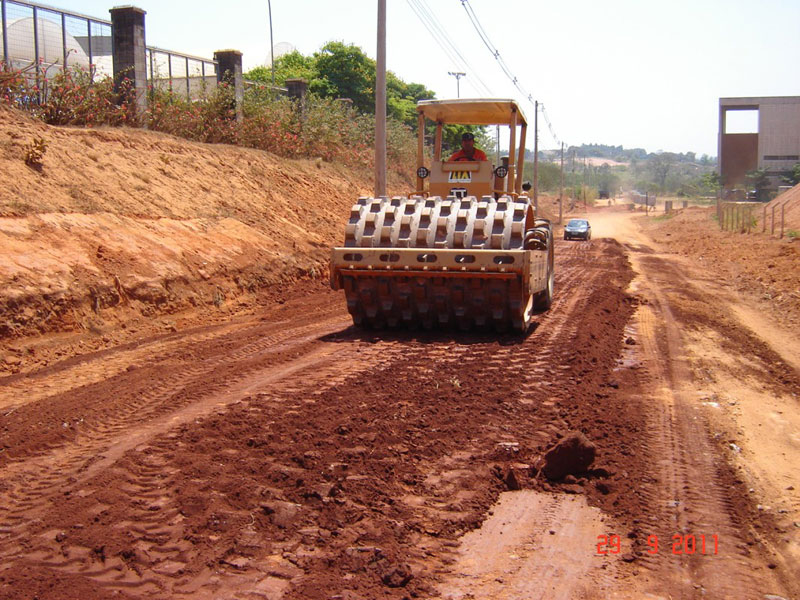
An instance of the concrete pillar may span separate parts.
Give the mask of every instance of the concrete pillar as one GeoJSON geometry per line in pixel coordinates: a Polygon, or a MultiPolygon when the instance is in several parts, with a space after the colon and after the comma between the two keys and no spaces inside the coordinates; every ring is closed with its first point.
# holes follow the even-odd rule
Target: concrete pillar
{"type": "MultiPolygon", "coordinates": [[[[308,82],[303,79],[286,79],[285,85],[288,91],[288,96],[298,101],[302,104],[304,104],[308,86],[308,82]]],[[[350,100],[342,98],[341,100],[350,100]]],[[[352,100],[349,101],[352,105],[352,100]]]]}
{"type": "Polygon", "coordinates": [[[123,81],[128,78],[132,83],[138,115],[143,115],[147,108],[147,83],[145,29],[145,10],[131,6],[122,6],[110,9],[112,25],[112,44],[113,72],[116,90],[119,90],[123,81]]]}
{"type": "Polygon", "coordinates": [[[242,117],[242,108],[244,93],[244,88],[242,70],[242,52],[235,50],[221,50],[214,53],[214,58],[218,65],[217,72],[217,79],[218,83],[226,83],[233,89],[234,95],[234,109],[237,121],[241,121],[242,117]]]}

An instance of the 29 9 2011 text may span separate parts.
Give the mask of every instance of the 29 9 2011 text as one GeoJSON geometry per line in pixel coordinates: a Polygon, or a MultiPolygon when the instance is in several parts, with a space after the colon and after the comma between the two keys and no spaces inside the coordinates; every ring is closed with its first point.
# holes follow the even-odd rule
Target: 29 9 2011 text
{"type": "MultiPolygon", "coordinates": [[[[717,555],[719,551],[719,538],[717,534],[675,534],[668,540],[661,541],[658,535],[647,535],[646,542],[647,547],[645,551],[649,554],[654,555],[662,553],[669,553],[673,555],[717,555]]],[[[620,536],[615,534],[603,534],[597,536],[596,555],[613,555],[622,553],[622,540],[620,536]]]]}

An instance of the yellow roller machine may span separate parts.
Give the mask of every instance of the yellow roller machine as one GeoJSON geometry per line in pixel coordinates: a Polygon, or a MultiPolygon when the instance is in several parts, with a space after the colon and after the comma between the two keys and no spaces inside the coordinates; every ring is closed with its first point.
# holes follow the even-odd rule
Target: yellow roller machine
{"type": "Polygon", "coordinates": [[[463,99],[418,102],[419,124],[417,190],[407,197],[360,198],[352,208],[343,246],[332,249],[331,284],[334,289],[344,289],[349,310],[357,327],[439,327],[512,329],[526,332],[535,313],[549,309],[553,294],[553,236],[550,222],[536,217],[532,203],[524,193],[521,179],[527,122],[520,107],[513,100],[463,99]],[[506,125],[510,131],[508,164],[499,166],[484,162],[442,160],[442,129],[445,124],[506,125]],[[424,138],[427,121],[436,125],[433,159],[425,165],[424,138]]]}

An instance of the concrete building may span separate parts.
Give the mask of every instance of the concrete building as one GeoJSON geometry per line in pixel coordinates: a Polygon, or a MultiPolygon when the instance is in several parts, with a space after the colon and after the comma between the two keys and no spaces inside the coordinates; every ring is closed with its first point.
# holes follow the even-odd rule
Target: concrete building
{"type": "Polygon", "coordinates": [[[745,176],[748,171],[764,169],[770,178],[770,188],[774,189],[783,184],[781,177],[790,173],[794,164],[800,162],[800,96],[787,97],[760,97],[720,98],[719,109],[718,163],[723,185],[726,189],[743,188],[746,184],[745,176]],[[745,133],[728,133],[727,113],[731,111],[757,111],[757,131],[745,133]]]}

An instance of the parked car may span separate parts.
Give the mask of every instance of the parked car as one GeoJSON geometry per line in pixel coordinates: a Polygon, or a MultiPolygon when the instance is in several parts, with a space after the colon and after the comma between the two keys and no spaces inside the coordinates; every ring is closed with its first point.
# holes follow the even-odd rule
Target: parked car
{"type": "Polygon", "coordinates": [[[564,229],[564,240],[577,239],[587,240],[591,239],[591,227],[587,219],[570,219],[564,229]]]}

